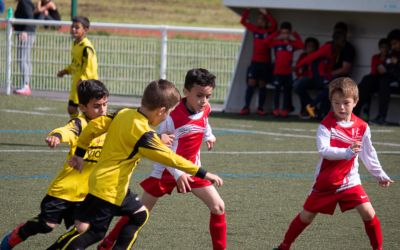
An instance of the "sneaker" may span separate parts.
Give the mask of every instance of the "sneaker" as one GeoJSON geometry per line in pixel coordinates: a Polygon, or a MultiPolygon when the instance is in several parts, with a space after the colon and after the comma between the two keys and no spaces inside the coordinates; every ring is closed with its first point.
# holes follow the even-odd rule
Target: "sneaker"
{"type": "Polygon", "coordinates": [[[15,90],[14,93],[20,95],[27,96],[31,95],[31,90],[29,84],[26,85],[22,88],[15,90]]]}
{"type": "Polygon", "coordinates": [[[289,111],[288,109],[282,109],[284,110],[280,110],[280,116],[284,118],[288,117],[289,111]]]}
{"type": "Polygon", "coordinates": [[[9,239],[11,235],[11,233],[10,233],[6,235],[5,235],[1,242],[0,249],[1,250],[9,250],[13,248],[9,245],[9,239]]]}
{"type": "Polygon", "coordinates": [[[97,246],[97,250],[111,250],[115,242],[114,241],[110,241],[108,238],[106,238],[97,246]]]}
{"type": "Polygon", "coordinates": [[[241,109],[239,113],[241,115],[249,115],[250,113],[250,109],[246,107],[245,107],[241,109]]]}
{"type": "Polygon", "coordinates": [[[273,116],[275,117],[279,117],[280,115],[280,109],[274,109],[272,112],[273,116]]]}
{"type": "Polygon", "coordinates": [[[307,104],[309,105],[306,105],[306,110],[309,115],[311,118],[315,118],[316,117],[315,106],[314,108],[311,104],[307,104]]]}
{"type": "Polygon", "coordinates": [[[265,116],[266,114],[266,112],[262,109],[264,108],[258,108],[256,112],[259,116],[265,116]]]}

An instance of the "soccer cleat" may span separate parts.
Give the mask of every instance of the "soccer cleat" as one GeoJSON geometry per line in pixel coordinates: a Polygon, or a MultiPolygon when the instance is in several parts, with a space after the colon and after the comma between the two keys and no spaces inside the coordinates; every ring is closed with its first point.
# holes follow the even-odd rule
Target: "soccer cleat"
{"type": "Polygon", "coordinates": [[[274,109],[272,112],[273,116],[275,117],[279,117],[281,112],[280,111],[279,109],[274,109]]]}
{"type": "Polygon", "coordinates": [[[106,238],[97,246],[97,250],[111,250],[115,242],[114,241],[110,241],[108,238],[106,238]]]}
{"type": "Polygon", "coordinates": [[[280,116],[284,118],[288,117],[289,111],[290,110],[285,109],[284,110],[280,110],[280,116]]]}
{"type": "Polygon", "coordinates": [[[27,96],[31,95],[31,90],[29,84],[27,84],[22,88],[18,89],[14,91],[14,93],[20,95],[27,96]]]}
{"type": "Polygon", "coordinates": [[[241,115],[249,115],[250,113],[250,109],[246,107],[245,107],[241,109],[239,113],[241,115]]]}
{"type": "Polygon", "coordinates": [[[266,113],[262,108],[258,108],[256,112],[259,116],[265,116],[266,114],[266,113]]]}
{"type": "Polygon", "coordinates": [[[311,118],[315,118],[316,116],[315,109],[316,108],[311,105],[311,104],[307,104],[306,106],[306,110],[307,112],[311,118]]]}

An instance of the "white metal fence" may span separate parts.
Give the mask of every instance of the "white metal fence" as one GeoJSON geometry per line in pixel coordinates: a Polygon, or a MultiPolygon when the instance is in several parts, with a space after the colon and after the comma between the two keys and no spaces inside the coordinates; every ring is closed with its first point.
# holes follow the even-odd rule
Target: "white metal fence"
{"type": "MultiPolygon", "coordinates": [[[[244,30],[234,29],[206,28],[170,26],[142,25],[102,23],[91,23],[91,29],[116,29],[123,32],[114,33],[104,32],[91,32],[88,36],[94,45],[98,56],[99,72],[99,78],[105,82],[112,94],[141,96],[144,87],[149,81],[159,78],[165,78],[175,83],[182,90],[185,72],[190,68],[201,67],[206,68],[217,76],[217,86],[212,97],[216,101],[223,101],[231,80],[241,43],[237,40],[174,37],[168,35],[172,32],[184,32],[210,34],[232,34],[241,36],[244,30]],[[154,36],[132,35],[130,33],[138,30],[150,30],[159,34],[154,36]]],[[[68,32],[62,32],[40,28],[35,33],[35,41],[32,51],[32,74],[30,80],[31,88],[35,90],[58,91],[68,91],[70,87],[70,77],[57,78],[56,73],[70,63],[70,52],[72,41],[68,32]]],[[[9,95],[12,89],[18,87],[21,83],[21,75],[18,65],[17,52],[17,33],[10,28],[14,24],[19,24],[69,26],[70,22],[45,21],[10,18],[6,20],[0,20],[6,28],[0,38],[0,56],[1,60],[0,75],[0,87],[5,89],[9,95]]]]}

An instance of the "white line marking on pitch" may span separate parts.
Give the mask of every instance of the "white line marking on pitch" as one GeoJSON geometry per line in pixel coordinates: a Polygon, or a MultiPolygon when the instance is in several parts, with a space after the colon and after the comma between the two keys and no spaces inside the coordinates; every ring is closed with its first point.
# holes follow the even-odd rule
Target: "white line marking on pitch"
{"type": "Polygon", "coordinates": [[[47,113],[32,111],[13,110],[11,109],[0,109],[0,111],[11,113],[17,113],[26,114],[35,115],[50,116],[65,117],[69,117],[65,114],[59,114],[47,113]]]}

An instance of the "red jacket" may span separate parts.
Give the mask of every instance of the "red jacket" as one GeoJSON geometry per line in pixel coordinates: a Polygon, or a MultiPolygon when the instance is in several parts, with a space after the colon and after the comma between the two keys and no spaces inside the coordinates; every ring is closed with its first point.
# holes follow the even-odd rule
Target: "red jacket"
{"type": "Polygon", "coordinates": [[[270,49],[265,45],[263,41],[268,35],[276,30],[277,24],[276,20],[270,14],[266,15],[263,15],[265,19],[269,22],[270,26],[265,29],[257,26],[253,24],[248,21],[249,11],[247,8],[242,14],[241,23],[245,28],[253,33],[253,49],[252,56],[251,60],[255,62],[260,62],[269,63],[271,62],[270,53],[270,49]]]}
{"type": "Polygon", "coordinates": [[[384,60],[381,60],[380,55],[381,54],[376,54],[372,56],[371,61],[371,67],[370,74],[372,75],[376,75],[378,74],[378,70],[377,69],[379,65],[384,64],[384,60]]]}
{"type": "Polygon", "coordinates": [[[304,43],[303,43],[299,34],[295,32],[291,32],[295,39],[294,41],[290,40],[289,41],[285,41],[281,39],[277,39],[279,34],[279,30],[265,39],[264,42],[268,47],[273,49],[275,54],[274,75],[288,75],[292,73],[293,54],[295,50],[302,49],[304,48],[304,43]]]}

